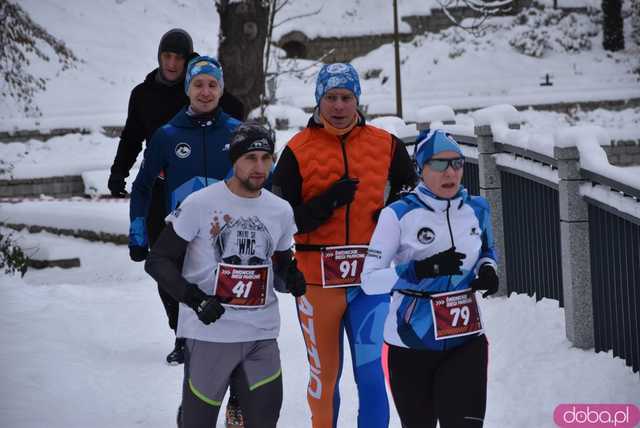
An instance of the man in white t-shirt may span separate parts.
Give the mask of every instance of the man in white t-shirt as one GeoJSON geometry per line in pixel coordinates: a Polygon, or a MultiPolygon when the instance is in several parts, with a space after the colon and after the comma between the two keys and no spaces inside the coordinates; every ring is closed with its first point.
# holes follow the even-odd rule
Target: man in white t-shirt
{"type": "Polygon", "coordinates": [[[183,428],[209,427],[214,426],[233,371],[246,428],[267,428],[276,426],[282,402],[281,368],[277,343],[280,321],[277,299],[274,289],[300,296],[306,291],[305,281],[292,258],[291,248],[293,235],[297,231],[292,210],[289,204],[263,188],[274,161],[274,139],[272,133],[258,125],[244,124],[237,128],[231,138],[229,154],[233,167],[233,176],[228,180],[215,183],[190,195],[167,219],[167,226],[152,249],[145,265],[147,272],[180,303],[177,335],[186,338],[185,372],[182,407],[179,426],[183,428]]]}

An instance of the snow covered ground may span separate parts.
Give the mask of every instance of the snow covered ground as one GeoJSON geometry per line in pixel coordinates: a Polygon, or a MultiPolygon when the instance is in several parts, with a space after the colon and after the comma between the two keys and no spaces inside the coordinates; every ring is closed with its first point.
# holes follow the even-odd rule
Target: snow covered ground
{"type": "MultiPolygon", "coordinates": [[[[141,265],[129,261],[126,247],[95,243],[43,233],[29,237],[32,246],[34,237],[41,246],[59,246],[81,258],[82,267],[75,269],[30,270],[24,278],[0,275],[0,344],[1,381],[0,386],[0,426],[15,428],[124,427],[173,428],[176,407],[180,397],[181,367],[168,367],[162,362],[173,341],[153,282],[144,272],[141,265]]],[[[563,313],[555,301],[545,299],[538,303],[532,298],[520,295],[507,298],[493,298],[480,301],[490,343],[489,387],[486,426],[504,428],[553,427],[553,411],[559,403],[639,403],[640,380],[622,361],[606,354],[576,349],[565,339],[563,313]]],[[[297,322],[292,297],[281,294],[282,331],[279,341],[283,364],[284,400],[279,427],[298,428],[309,426],[305,394],[308,368],[301,334],[297,322]]],[[[339,427],[353,428],[357,404],[352,372],[346,365],[341,384],[342,400],[339,427]]],[[[400,428],[398,416],[392,411],[391,427],[400,428]]]]}
{"type": "MultiPolygon", "coordinates": [[[[181,369],[163,364],[172,340],[154,284],[139,265],[129,261],[126,247],[58,237],[43,233],[28,237],[16,232],[28,251],[39,248],[52,256],[79,257],[83,266],[69,270],[57,268],[29,271],[24,278],[0,274],[0,427],[20,428],[59,427],[174,427],[175,410],[180,396],[181,369]]],[[[46,90],[35,97],[43,117],[25,117],[14,100],[0,97],[0,131],[84,126],[96,131],[87,135],[72,134],[42,142],[0,144],[0,179],[42,177],[83,173],[98,194],[106,191],[105,173],[114,157],[118,140],[98,133],[100,126],[123,125],[130,91],[157,65],[156,50],[161,35],[170,28],[181,27],[190,32],[198,52],[216,55],[219,19],[212,0],[111,0],[88,2],[81,0],[19,0],[34,20],[70,47],[81,60],[74,69],[62,73],[58,63],[34,60],[29,69],[49,79],[46,90]]],[[[626,50],[613,54],[603,52],[599,34],[590,38],[593,48],[576,53],[561,52],[556,44],[539,59],[518,54],[507,42],[519,29],[502,18],[495,20],[500,29],[476,39],[454,32],[426,37],[401,45],[405,118],[413,121],[420,108],[437,105],[474,109],[495,104],[546,103],[640,97],[640,84],[632,69],[637,65],[640,49],[628,42],[626,50]],[[553,87],[540,87],[543,74],[552,73],[553,87]]],[[[563,312],[554,301],[516,296],[484,300],[481,304],[491,345],[487,427],[553,427],[553,410],[559,403],[640,403],[640,379],[619,358],[573,348],[565,337],[563,312]]],[[[92,207],[88,201],[36,201],[0,205],[0,220],[123,233],[128,229],[127,201],[96,202],[92,207]]],[[[290,428],[309,427],[305,395],[307,363],[291,297],[281,296],[282,322],[280,345],[284,369],[285,397],[280,426],[290,428]]],[[[390,13],[381,13],[384,0],[327,0],[318,16],[281,26],[280,35],[299,25],[310,35],[350,35],[391,30],[390,13]]],[[[521,112],[522,130],[549,140],[558,129],[577,124],[601,125],[613,140],[640,139],[640,108],[629,108],[619,112],[601,110],[564,114],[529,111],[521,112]]],[[[363,94],[361,101],[370,114],[395,112],[392,46],[386,45],[353,62],[362,74],[363,94]],[[365,72],[380,69],[379,78],[364,79],[365,72]]],[[[269,108],[270,118],[287,118],[293,129],[278,132],[278,148],[282,147],[297,127],[304,126],[307,117],[300,108],[312,106],[315,66],[304,73],[284,75],[278,79],[277,104],[269,108]]],[[[352,428],[357,407],[352,372],[347,367],[343,373],[340,427],[352,428]]],[[[402,0],[400,16],[421,12],[433,3],[422,0],[402,0]]],[[[287,13],[292,16],[299,10],[315,10],[316,1],[297,0],[287,13]]],[[[598,5],[596,0],[564,0],[563,6],[598,5]]],[[[473,128],[472,114],[456,116],[460,127],[473,128]]],[[[392,411],[392,428],[400,427],[397,415],[392,411]]],[[[580,29],[591,25],[583,19],[580,29]]]]}

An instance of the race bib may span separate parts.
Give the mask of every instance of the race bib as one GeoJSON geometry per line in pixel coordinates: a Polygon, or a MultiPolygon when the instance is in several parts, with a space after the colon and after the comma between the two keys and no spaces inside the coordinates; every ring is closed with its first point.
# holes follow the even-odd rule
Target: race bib
{"type": "Polygon", "coordinates": [[[431,305],[435,335],[435,339],[438,340],[475,334],[483,330],[482,322],[475,294],[470,288],[466,290],[433,294],[431,298],[431,305]]]}
{"type": "Polygon", "coordinates": [[[269,276],[269,265],[258,265],[254,266],[246,265],[232,265],[219,262],[217,270],[214,288],[214,294],[222,300],[231,299],[223,305],[242,308],[257,308],[265,305],[267,294],[267,288],[269,276]]]}
{"type": "Polygon", "coordinates": [[[367,252],[367,246],[360,245],[356,246],[346,246],[326,247],[321,252],[321,262],[322,284],[324,288],[359,286],[361,282],[360,277],[367,252]]]}

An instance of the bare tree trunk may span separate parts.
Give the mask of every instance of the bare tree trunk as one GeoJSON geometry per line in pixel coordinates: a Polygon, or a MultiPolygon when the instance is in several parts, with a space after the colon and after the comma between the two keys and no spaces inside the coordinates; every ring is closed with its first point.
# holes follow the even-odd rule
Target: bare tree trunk
{"type": "Polygon", "coordinates": [[[225,87],[243,102],[249,112],[259,106],[265,89],[263,62],[269,12],[269,2],[262,0],[244,0],[240,1],[216,0],[216,5],[220,18],[220,25],[218,58],[223,66],[225,87]]]}
{"type": "Polygon", "coordinates": [[[631,20],[631,28],[632,26],[631,37],[632,41],[638,46],[640,46],[640,0],[631,0],[631,11],[632,15],[631,20]]]}

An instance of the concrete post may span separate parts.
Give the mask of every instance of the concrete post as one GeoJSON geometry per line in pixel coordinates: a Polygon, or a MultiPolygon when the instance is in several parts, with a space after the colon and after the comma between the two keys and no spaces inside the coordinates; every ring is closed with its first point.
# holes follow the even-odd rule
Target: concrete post
{"type": "Polygon", "coordinates": [[[475,133],[478,145],[478,156],[479,174],[480,194],[487,199],[491,209],[492,223],[495,249],[498,257],[498,274],[500,281],[499,290],[497,295],[507,295],[507,289],[506,254],[505,247],[504,226],[503,215],[502,192],[501,180],[494,155],[497,151],[493,139],[492,131],[490,125],[475,126],[475,133]]]}
{"type": "Polygon", "coordinates": [[[561,248],[563,294],[564,300],[566,336],[577,347],[585,349],[594,347],[594,333],[591,276],[588,206],[579,193],[579,187],[584,181],[580,175],[579,164],[579,150],[575,147],[554,147],[554,156],[558,162],[561,248]]]}

